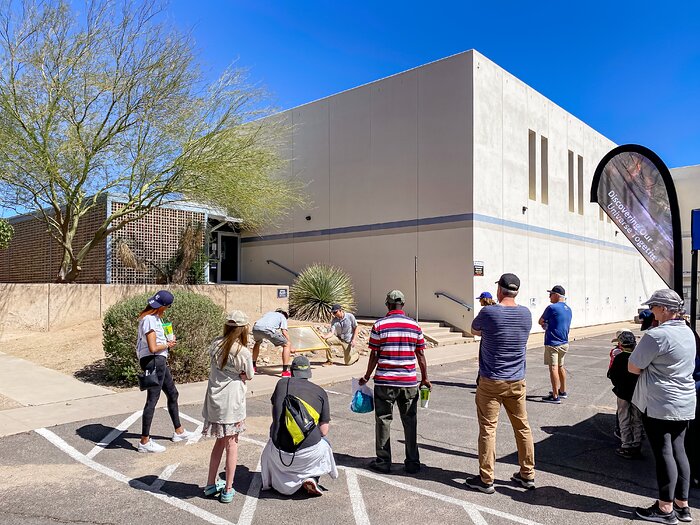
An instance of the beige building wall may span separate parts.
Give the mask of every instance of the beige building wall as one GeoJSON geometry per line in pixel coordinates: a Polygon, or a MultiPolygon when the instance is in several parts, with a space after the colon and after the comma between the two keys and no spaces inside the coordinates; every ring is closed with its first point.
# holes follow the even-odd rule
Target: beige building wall
{"type": "Polygon", "coordinates": [[[557,284],[563,285],[574,313],[573,326],[582,326],[631,319],[649,292],[662,286],[662,282],[621,233],[616,235],[616,228],[590,199],[591,182],[597,164],[615,144],[480,54],[474,53],[474,258],[484,262],[485,276],[474,278],[475,292],[488,291],[495,292],[495,282],[501,273],[512,272],[520,276],[522,281],[519,303],[530,307],[536,321],[549,302],[546,290],[557,284]],[[535,176],[534,193],[530,186],[531,152],[535,176]],[[570,155],[573,160],[573,187],[570,183],[570,155]],[[583,183],[579,184],[579,164],[582,168],[583,183]]]}
{"type": "MultiPolygon", "coordinates": [[[[693,209],[700,209],[700,165],[694,165],[670,170],[674,183],[678,197],[681,220],[681,225],[683,249],[683,271],[684,293],[688,301],[690,297],[691,269],[691,213],[693,209]]],[[[685,308],[689,311],[689,307],[685,308]]]]}
{"type": "Polygon", "coordinates": [[[291,282],[294,276],[265,261],[273,260],[298,272],[313,262],[336,264],[350,273],[356,288],[357,312],[376,317],[385,313],[384,301],[387,291],[398,287],[406,294],[408,314],[416,315],[416,296],[421,319],[443,319],[466,328],[465,309],[433,294],[444,290],[471,303],[471,229],[468,219],[472,206],[471,160],[472,132],[471,54],[461,54],[284,112],[293,128],[288,144],[292,159],[289,174],[307,182],[314,208],[296,211],[279,229],[245,239],[242,245],[242,277],[245,282],[291,282]]]}

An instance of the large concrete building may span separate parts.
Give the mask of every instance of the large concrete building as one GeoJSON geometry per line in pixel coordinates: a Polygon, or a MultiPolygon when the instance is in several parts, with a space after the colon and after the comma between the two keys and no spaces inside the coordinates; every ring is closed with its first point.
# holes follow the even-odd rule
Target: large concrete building
{"type": "MultiPolygon", "coordinates": [[[[687,304],[689,304],[691,281],[691,211],[694,209],[700,209],[700,165],[694,165],[670,170],[678,196],[681,219],[681,226],[683,246],[683,284],[684,294],[687,304]]],[[[686,310],[690,311],[689,305],[686,310]]]]}
{"type": "Polygon", "coordinates": [[[589,197],[592,176],[598,162],[615,144],[477,52],[469,51],[286,111],[281,115],[293,125],[288,139],[289,167],[286,175],[308,181],[314,208],[297,211],[277,229],[242,238],[242,282],[291,282],[293,276],[273,263],[298,271],[314,261],[345,267],[355,282],[359,314],[377,316],[383,314],[385,293],[394,287],[406,292],[408,312],[423,319],[444,320],[466,331],[475,313],[435,292],[444,292],[469,305],[482,290],[495,291],[494,282],[502,272],[514,272],[522,278],[519,302],[530,307],[536,319],[548,303],[547,289],[556,283],[565,286],[574,314],[573,325],[582,326],[633,318],[641,301],[663,283],[589,197]]]}

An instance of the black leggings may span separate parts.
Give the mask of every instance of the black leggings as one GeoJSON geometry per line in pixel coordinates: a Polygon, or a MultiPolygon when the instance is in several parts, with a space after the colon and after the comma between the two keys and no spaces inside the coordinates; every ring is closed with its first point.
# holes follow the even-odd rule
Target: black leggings
{"type": "Polygon", "coordinates": [[[690,482],[690,468],[684,445],[685,434],[688,427],[688,421],[682,421],[662,420],[649,417],[644,413],[643,422],[655,459],[657,480],[659,492],[659,500],[668,502],[676,499],[684,501],[688,501],[690,482]]]}
{"type": "Polygon", "coordinates": [[[159,383],[159,387],[153,387],[147,390],[147,399],[143,410],[142,421],[142,436],[150,436],[150,429],[158,400],[162,390],[165,394],[167,399],[167,406],[174,428],[179,428],[181,425],[179,417],[178,398],[179,395],[174,383],[171,372],[168,366],[166,357],[162,356],[147,356],[140,359],[139,363],[142,370],[152,366],[155,361],[155,367],[159,383]]]}

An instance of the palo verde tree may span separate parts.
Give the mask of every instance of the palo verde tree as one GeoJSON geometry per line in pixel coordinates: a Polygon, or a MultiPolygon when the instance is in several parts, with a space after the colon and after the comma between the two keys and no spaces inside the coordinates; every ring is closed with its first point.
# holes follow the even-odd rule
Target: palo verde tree
{"type": "Polygon", "coordinates": [[[243,71],[230,67],[216,82],[207,82],[199,66],[192,38],[169,27],[163,10],[151,0],[88,0],[81,12],[73,11],[72,3],[64,0],[0,0],[0,204],[19,213],[30,213],[45,222],[48,232],[64,251],[56,282],[72,282],[78,277],[84,257],[114,231],[167,202],[188,199],[214,205],[241,219],[251,229],[274,221],[292,206],[305,203],[302,184],[275,176],[282,164],[277,143],[286,130],[282,123],[265,117],[260,90],[248,84],[243,71]],[[74,241],[81,219],[101,202],[107,193],[119,194],[126,204],[106,217],[86,243],[76,246],[74,241]]]}

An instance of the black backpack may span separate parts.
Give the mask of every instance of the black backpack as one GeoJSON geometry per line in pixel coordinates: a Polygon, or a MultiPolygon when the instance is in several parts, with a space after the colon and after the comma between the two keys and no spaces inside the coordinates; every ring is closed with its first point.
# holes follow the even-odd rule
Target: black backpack
{"type": "Polygon", "coordinates": [[[287,448],[292,448],[284,451],[293,453],[292,460],[289,465],[285,464],[282,459],[281,450],[279,450],[280,460],[284,466],[290,466],[293,462],[295,453],[301,446],[305,440],[313,431],[317,427],[320,415],[311,405],[300,398],[289,393],[289,384],[290,380],[288,378],[286,394],[283,400],[283,404],[284,428],[289,435],[289,439],[287,448]]]}

